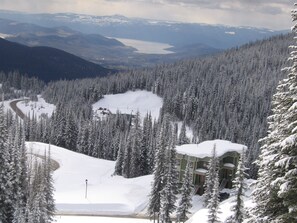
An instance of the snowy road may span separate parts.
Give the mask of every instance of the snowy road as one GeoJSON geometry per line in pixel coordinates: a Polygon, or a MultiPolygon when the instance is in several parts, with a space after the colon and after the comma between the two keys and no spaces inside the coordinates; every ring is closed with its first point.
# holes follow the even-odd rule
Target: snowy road
{"type": "Polygon", "coordinates": [[[25,117],[25,115],[22,111],[22,110],[19,109],[16,104],[21,101],[25,101],[21,99],[22,100],[15,100],[11,102],[9,103],[11,104],[9,104],[12,110],[22,119],[26,118],[25,117]]]}

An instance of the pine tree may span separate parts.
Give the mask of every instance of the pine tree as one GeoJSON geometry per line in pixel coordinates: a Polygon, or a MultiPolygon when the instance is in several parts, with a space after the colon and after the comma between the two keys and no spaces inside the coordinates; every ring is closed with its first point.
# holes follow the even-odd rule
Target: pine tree
{"type": "Polygon", "coordinates": [[[124,154],[124,148],[125,150],[123,139],[121,139],[120,142],[118,153],[118,154],[115,166],[115,175],[121,175],[123,174],[123,170],[124,154]]]}
{"type": "Polygon", "coordinates": [[[132,141],[130,133],[128,133],[127,139],[124,148],[124,157],[122,167],[122,176],[127,177],[125,178],[130,178],[132,176],[131,172],[131,168],[132,150],[132,141]]]}
{"type": "Polygon", "coordinates": [[[140,114],[141,113],[137,112],[135,118],[134,117],[134,122],[131,131],[132,144],[131,163],[131,177],[137,177],[142,175],[140,167],[142,166],[140,156],[141,158],[141,146],[142,130],[140,126],[140,114]]]}
{"type": "MultiPolygon", "coordinates": [[[[268,119],[269,130],[267,136],[261,140],[262,144],[259,162],[259,176],[257,182],[256,188],[253,195],[256,205],[250,212],[251,217],[248,222],[295,222],[297,218],[297,201],[293,198],[297,196],[296,190],[297,186],[296,174],[297,172],[296,148],[297,140],[296,132],[297,126],[296,104],[297,100],[296,80],[297,82],[297,58],[296,45],[294,45],[289,58],[293,63],[291,67],[287,68],[288,72],[288,77],[279,83],[275,94],[272,101],[272,114],[268,119]]],[[[297,21],[297,11],[295,8],[292,12],[293,21],[297,21]]],[[[292,28],[296,36],[297,28],[297,24],[292,28]]]]}
{"type": "Polygon", "coordinates": [[[151,218],[153,217],[154,221],[155,221],[156,217],[157,217],[159,223],[160,212],[161,208],[161,191],[163,190],[164,186],[165,164],[164,159],[165,161],[165,152],[167,148],[167,140],[165,134],[165,123],[163,123],[160,132],[157,145],[157,151],[155,155],[155,164],[153,176],[153,182],[151,190],[149,197],[148,213],[151,218]]]}
{"type": "Polygon", "coordinates": [[[186,125],[184,121],[182,124],[182,125],[179,136],[178,144],[181,145],[190,143],[190,141],[188,137],[186,135],[186,125]]]}
{"type": "Polygon", "coordinates": [[[219,181],[218,170],[215,171],[213,182],[214,180],[214,185],[212,191],[211,198],[208,205],[207,204],[208,212],[208,223],[218,223],[222,222],[219,219],[218,214],[220,213],[219,206],[219,181]]]}
{"type": "Polygon", "coordinates": [[[209,202],[213,196],[213,194],[214,186],[218,169],[218,159],[216,155],[216,146],[215,144],[212,152],[212,156],[209,161],[208,166],[208,170],[206,174],[205,185],[204,183],[205,192],[203,196],[204,196],[204,206],[207,207],[209,202]]]}
{"type": "Polygon", "coordinates": [[[9,145],[7,141],[8,136],[6,122],[4,116],[3,104],[1,104],[0,107],[0,171],[0,222],[5,223],[9,223],[11,220],[9,215],[11,211],[10,209],[11,205],[11,193],[12,193],[11,189],[12,173],[9,171],[11,170],[10,166],[10,162],[9,145]]]}
{"type": "MultiPolygon", "coordinates": [[[[165,162],[165,173],[163,178],[164,186],[164,187],[161,192],[161,199],[160,216],[162,221],[170,223],[171,222],[170,213],[171,215],[176,208],[175,203],[177,199],[178,189],[178,173],[176,167],[176,156],[175,143],[175,139],[171,136],[169,148],[166,149],[165,154],[166,154],[164,162],[165,162]]],[[[172,128],[169,128],[172,133],[171,135],[174,135],[172,131],[172,128]]]]}
{"type": "Polygon", "coordinates": [[[244,163],[245,161],[245,151],[243,150],[240,157],[237,168],[236,175],[235,179],[233,180],[233,184],[236,190],[234,204],[231,209],[233,213],[231,217],[229,217],[227,223],[242,223],[246,218],[246,212],[245,210],[243,198],[244,198],[245,194],[244,194],[247,188],[245,181],[246,178],[248,177],[246,173],[246,168],[244,163]]]}
{"type": "Polygon", "coordinates": [[[56,208],[55,210],[54,190],[54,183],[52,174],[52,170],[51,153],[50,146],[49,144],[48,152],[46,156],[45,157],[43,173],[44,184],[44,188],[46,207],[46,223],[48,223],[52,222],[54,217],[55,212],[56,208]]]}
{"type": "Polygon", "coordinates": [[[192,177],[190,173],[190,166],[188,161],[187,164],[183,178],[183,183],[180,191],[181,197],[178,205],[177,212],[178,221],[180,221],[185,222],[187,219],[187,214],[191,213],[189,211],[189,210],[192,206],[192,195],[194,188],[193,182],[192,181],[192,177]]]}

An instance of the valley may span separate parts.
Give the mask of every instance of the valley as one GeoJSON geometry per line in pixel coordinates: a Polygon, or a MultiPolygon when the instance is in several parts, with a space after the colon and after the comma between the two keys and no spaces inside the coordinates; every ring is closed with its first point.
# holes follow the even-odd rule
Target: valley
{"type": "Polygon", "coordinates": [[[275,0],[264,2],[205,1],[179,0],[174,1],[146,0],[41,1],[29,0],[23,3],[13,0],[3,2],[0,6],[0,92],[2,96],[0,107],[0,223],[146,223],[150,222],[159,223],[289,223],[297,221],[297,180],[297,151],[297,50],[297,5],[275,0]],[[290,32],[290,15],[294,24],[290,32]]]}

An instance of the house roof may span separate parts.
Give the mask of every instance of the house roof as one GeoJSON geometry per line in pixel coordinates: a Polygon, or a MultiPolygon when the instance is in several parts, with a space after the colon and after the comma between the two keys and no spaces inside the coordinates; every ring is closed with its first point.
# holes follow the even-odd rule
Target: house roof
{"type": "Polygon", "coordinates": [[[219,158],[221,156],[228,152],[234,152],[241,153],[243,149],[245,150],[248,148],[244,145],[230,142],[231,141],[221,140],[217,140],[219,139],[215,140],[205,141],[204,142],[197,144],[186,144],[179,146],[176,147],[177,153],[179,154],[191,156],[200,158],[211,157],[214,146],[215,144],[216,146],[216,153],[219,158]]]}

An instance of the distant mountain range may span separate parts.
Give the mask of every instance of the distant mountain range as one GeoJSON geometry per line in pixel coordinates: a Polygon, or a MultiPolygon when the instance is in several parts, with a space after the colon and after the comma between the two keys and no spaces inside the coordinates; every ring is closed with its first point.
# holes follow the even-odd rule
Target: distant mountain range
{"type": "Polygon", "coordinates": [[[49,47],[30,47],[8,41],[0,38],[0,71],[8,72],[10,71],[17,70],[22,73],[26,73],[30,76],[35,76],[47,82],[50,81],[62,79],[73,79],[89,77],[104,76],[115,71],[108,69],[101,66],[87,61],[61,50],[49,47]]]}
{"type": "Polygon", "coordinates": [[[45,46],[57,48],[102,66],[114,69],[125,69],[128,67],[144,67],[162,63],[174,62],[178,60],[208,55],[216,53],[228,48],[235,47],[253,41],[265,38],[288,31],[274,31],[266,29],[262,29],[245,27],[232,27],[217,25],[195,24],[150,20],[124,17],[119,15],[111,16],[93,16],[69,13],[49,14],[30,14],[18,12],[0,10],[0,37],[4,38],[8,40],[29,46],[45,46]],[[139,53],[135,47],[131,46],[127,46],[122,43],[120,39],[128,39],[146,41],[169,44],[171,46],[168,50],[173,52],[168,54],[139,53]],[[115,39],[119,37],[119,41],[115,39]]]}
{"type": "Polygon", "coordinates": [[[30,14],[7,11],[0,11],[0,17],[20,21],[32,23],[48,27],[66,26],[72,29],[85,33],[94,33],[106,36],[121,38],[125,38],[156,42],[167,43],[176,47],[182,47],[196,44],[200,44],[218,49],[225,49],[241,45],[253,41],[276,35],[288,31],[276,31],[265,29],[246,27],[233,27],[221,25],[213,25],[190,23],[184,23],[168,21],[148,20],[149,19],[128,18],[120,15],[110,16],[95,16],[70,13],[46,14],[30,14]]]}

